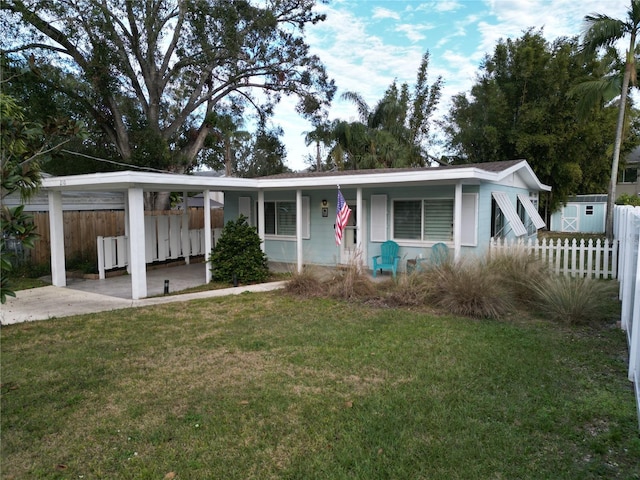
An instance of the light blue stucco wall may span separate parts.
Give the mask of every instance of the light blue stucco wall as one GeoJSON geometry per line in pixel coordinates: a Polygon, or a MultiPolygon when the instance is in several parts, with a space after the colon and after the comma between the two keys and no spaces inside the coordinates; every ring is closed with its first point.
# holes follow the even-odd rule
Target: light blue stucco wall
{"type": "MultiPolygon", "coordinates": [[[[337,189],[333,188],[324,190],[302,190],[302,197],[309,197],[310,215],[310,238],[303,240],[303,262],[330,266],[338,264],[340,260],[340,249],[335,245],[334,229],[337,189]],[[322,217],[322,200],[327,200],[328,217],[322,217]]],[[[387,195],[386,222],[388,239],[392,239],[392,224],[393,200],[404,199],[437,198],[455,198],[455,185],[449,185],[362,188],[362,198],[366,210],[364,219],[363,244],[366,257],[362,259],[371,269],[373,256],[379,254],[381,242],[370,241],[371,222],[384,220],[371,215],[371,195],[387,195]]],[[[491,230],[491,191],[502,191],[507,193],[515,207],[518,192],[528,194],[528,190],[492,184],[463,185],[463,193],[473,193],[478,194],[477,247],[465,246],[461,248],[462,255],[472,253],[483,254],[488,248],[491,230]]],[[[271,261],[296,263],[296,245],[295,238],[285,239],[277,239],[267,236],[265,243],[265,251],[271,261]]],[[[225,192],[224,222],[236,219],[239,213],[239,197],[251,197],[251,225],[256,226],[258,196],[256,192],[225,192]]],[[[415,242],[399,241],[403,270],[407,259],[413,259],[420,256],[429,257],[434,242],[415,242]]],[[[295,201],[296,196],[294,191],[265,192],[265,201],[295,201]]],[[[343,188],[342,193],[350,206],[356,207],[357,188],[343,188]]],[[[454,246],[453,241],[446,242],[451,250],[454,246]]],[[[462,225],[463,229],[470,226],[462,225]]]]}

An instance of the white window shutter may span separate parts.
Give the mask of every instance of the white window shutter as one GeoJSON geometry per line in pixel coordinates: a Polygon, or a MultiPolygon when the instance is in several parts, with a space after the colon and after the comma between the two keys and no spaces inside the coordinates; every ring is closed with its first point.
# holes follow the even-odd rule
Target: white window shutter
{"type": "Polygon", "coordinates": [[[239,197],[239,201],[238,212],[239,216],[242,215],[246,217],[248,225],[253,225],[251,215],[251,197],[239,197]]]}
{"type": "Polygon", "coordinates": [[[383,242],[387,240],[387,195],[382,194],[380,195],[371,195],[371,206],[370,241],[375,242],[383,242]]]}
{"type": "Polygon", "coordinates": [[[527,234],[527,230],[518,216],[516,209],[508,194],[504,192],[492,192],[492,195],[505,217],[508,221],[512,230],[516,237],[519,237],[527,234]]]}
{"type": "Polygon", "coordinates": [[[477,246],[478,214],[478,193],[462,193],[461,234],[461,245],[466,246],[477,246]]]}
{"type": "Polygon", "coordinates": [[[537,229],[543,228],[546,226],[546,222],[544,220],[539,214],[537,209],[532,203],[528,195],[518,194],[518,197],[529,217],[537,229]]]}
{"type": "Polygon", "coordinates": [[[306,196],[302,196],[302,238],[306,239],[310,239],[310,197],[306,196]]]}

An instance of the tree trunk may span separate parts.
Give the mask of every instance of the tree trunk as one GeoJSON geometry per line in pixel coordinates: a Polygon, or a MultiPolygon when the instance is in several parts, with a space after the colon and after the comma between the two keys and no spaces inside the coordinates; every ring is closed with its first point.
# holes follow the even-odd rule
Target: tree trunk
{"type": "Polygon", "coordinates": [[[318,172],[322,171],[322,163],[321,156],[320,143],[318,140],[316,143],[316,152],[317,170],[318,172]]]}
{"type": "MultiPolygon", "coordinates": [[[[613,240],[614,235],[613,228],[613,213],[616,197],[617,176],[618,172],[619,160],[623,134],[627,95],[633,63],[629,57],[634,54],[634,49],[631,48],[627,53],[627,58],[623,80],[615,137],[610,179],[608,192],[606,218],[605,231],[608,240],[613,240]]],[[[634,46],[634,36],[632,34],[631,44],[630,48],[634,46]]]]}
{"type": "Polygon", "coordinates": [[[171,192],[144,192],[144,211],[161,211],[170,210],[171,207],[170,202],[170,196],[171,192]]]}

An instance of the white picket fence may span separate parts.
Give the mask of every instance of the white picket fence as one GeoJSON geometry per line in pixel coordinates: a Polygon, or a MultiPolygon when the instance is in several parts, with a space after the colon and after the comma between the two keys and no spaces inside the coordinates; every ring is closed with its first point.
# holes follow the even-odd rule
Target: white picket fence
{"type": "MultiPolygon", "coordinates": [[[[151,215],[145,217],[145,259],[146,263],[183,258],[187,259],[191,256],[205,255],[205,229],[188,229],[188,219],[178,215],[151,215]]],[[[127,236],[106,237],[98,236],[97,241],[98,263],[99,277],[104,280],[107,270],[127,267],[129,262],[128,256],[129,246],[127,236]]],[[[219,235],[222,229],[211,229],[212,245],[215,245],[215,240],[219,235]]]]}
{"type": "Polygon", "coordinates": [[[580,240],[572,239],[530,239],[525,241],[519,240],[509,240],[492,238],[490,242],[490,253],[503,251],[515,248],[523,248],[532,253],[537,258],[548,265],[549,269],[557,274],[604,279],[617,279],[618,240],[610,242],[599,239],[580,240]]]}
{"type": "Polygon", "coordinates": [[[621,308],[621,328],[626,331],[629,353],[629,360],[628,377],[634,384],[639,423],[640,427],[640,257],[639,253],[640,241],[640,207],[622,206],[616,206],[614,212],[614,235],[620,242],[619,269],[619,296],[622,303],[621,308]]]}

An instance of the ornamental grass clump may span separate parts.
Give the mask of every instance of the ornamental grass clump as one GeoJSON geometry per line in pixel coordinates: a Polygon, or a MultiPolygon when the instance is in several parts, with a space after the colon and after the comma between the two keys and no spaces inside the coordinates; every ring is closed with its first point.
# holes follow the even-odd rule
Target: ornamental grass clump
{"type": "Polygon", "coordinates": [[[535,286],[548,277],[549,272],[547,266],[533,255],[528,249],[523,246],[514,246],[507,249],[495,251],[491,253],[487,260],[487,267],[496,277],[502,284],[504,288],[510,290],[516,302],[529,303],[535,299],[535,286]]]}
{"type": "Polygon", "coordinates": [[[376,296],[376,288],[362,264],[360,255],[356,254],[346,266],[338,268],[330,279],[327,288],[330,297],[341,299],[369,299],[376,296]]]}
{"type": "Polygon", "coordinates": [[[317,297],[322,295],[324,291],[323,285],[317,273],[311,268],[306,267],[300,272],[293,272],[290,280],[287,281],[284,289],[286,293],[292,294],[298,296],[308,298],[317,297]]]}
{"type": "Polygon", "coordinates": [[[512,311],[513,307],[511,294],[499,277],[485,262],[469,259],[460,261],[444,263],[430,267],[424,274],[432,286],[429,296],[430,303],[452,314],[467,316],[477,318],[500,318],[512,311]]]}
{"type": "Polygon", "coordinates": [[[392,306],[418,306],[427,304],[434,289],[434,284],[430,281],[428,276],[418,272],[414,272],[410,274],[399,275],[396,281],[385,282],[381,287],[385,287],[386,291],[384,297],[386,303],[392,306]]]}
{"type": "Polygon", "coordinates": [[[609,311],[609,306],[615,298],[616,287],[614,282],[595,280],[584,277],[573,278],[569,276],[553,275],[534,285],[537,302],[537,308],[551,319],[568,324],[585,324],[604,319],[609,311]]]}

